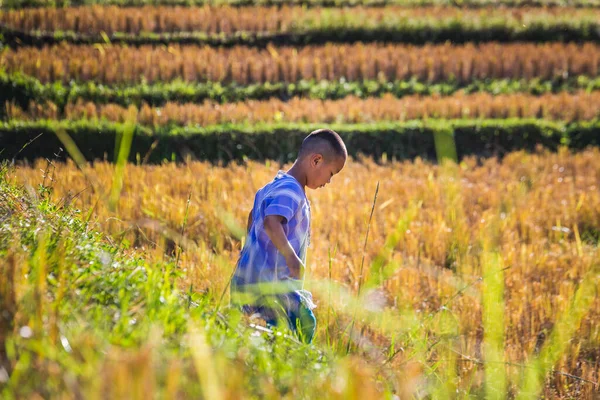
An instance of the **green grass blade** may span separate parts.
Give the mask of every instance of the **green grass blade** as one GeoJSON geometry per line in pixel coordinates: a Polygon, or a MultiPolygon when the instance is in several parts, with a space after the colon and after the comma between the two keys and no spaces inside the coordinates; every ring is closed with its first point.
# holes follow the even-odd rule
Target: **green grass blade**
{"type": "Polygon", "coordinates": [[[119,142],[118,143],[118,155],[117,155],[115,171],[113,177],[109,202],[109,207],[112,211],[116,210],[123,184],[124,171],[125,165],[128,159],[135,130],[135,125],[131,123],[126,124],[119,142]]]}
{"type": "Polygon", "coordinates": [[[482,293],[483,301],[484,352],[485,362],[485,391],[486,399],[505,399],[507,386],[504,351],[504,337],[505,321],[503,292],[504,294],[504,270],[500,254],[494,251],[483,254],[483,289],[482,293]]]}
{"type": "Polygon", "coordinates": [[[583,278],[570,303],[570,307],[565,310],[559,317],[553,331],[548,340],[542,349],[539,356],[530,363],[526,373],[525,378],[517,398],[518,400],[537,399],[541,391],[544,380],[547,375],[554,367],[566,350],[570,340],[573,336],[583,318],[593,303],[597,296],[598,287],[600,284],[600,265],[596,264],[594,268],[587,274],[583,278]]]}

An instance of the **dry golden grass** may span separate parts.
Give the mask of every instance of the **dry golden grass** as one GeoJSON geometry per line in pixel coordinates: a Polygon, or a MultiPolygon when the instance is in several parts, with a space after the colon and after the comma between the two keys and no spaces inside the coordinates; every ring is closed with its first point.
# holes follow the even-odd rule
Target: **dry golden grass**
{"type": "Polygon", "coordinates": [[[333,80],[344,78],[351,81],[364,79],[403,80],[413,77],[425,82],[435,82],[451,80],[468,81],[474,79],[497,78],[548,79],[578,75],[597,76],[600,66],[600,46],[592,43],[578,44],[507,44],[489,43],[478,45],[470,44],[453,46],[449,44],[416,46],[367,44],[349,45],[307,46],[299,49],[292,47],[271,47],[260,49],[246,47],[218,48],[190,46],[151,46],[129,47],[97,45],[93,46],[76,46],[65,44],[38,49],[29,47],[6,50],[0,54],[0,66],[8,72],[22,71],[45,82],[78,80],[83,81],[91,80],[108,84],[122,84],[145,80],[149,82],[170,81],[177,78],[187,81],[203,81],[236,82],[242,84],[265,82],[294,82],[302,79],[333,80]]]}
{"type": "Polygon", "coordinates": [[[379,121],[392,121],[431,118],[539,118],[572,121],[594,119],[600,115],[600,92],[579,91],[575,93],[548,94],[540,96],[522,94],[500,95],[496,96],[485,93],[465,94],[459,93],[448,97],[432,96],[409,96],[399,99],[388,93],[381,98],[360,99],[352,96],[339,100],[324,100],[297,98],[286,101],[275,99],[260,101],[251,100],[237,103],[222,104],[208,101],[202,104],[182,104],[169,102],[162,107],[154,107],[144,104],[139,108],[135,106],[124,107],[114,104],[99,104],[81,101],[68,104],[62,115],[56,105],[44,103],[31,103],[26,111],[12,103],[6,103],[7,115],[13,119],[29,120],[44,119],[103,119],[116,122],[126,122],[134,116],[139,124],[150,126],[158,126],[174,123],[181,125],[210,125],[234,122],[254,123],[283,121],[296,122],[359,123],[379,121]]]}
{"type": "MultiPolygon", "coordinates": [[[[441,359],[451,355],[458,366],[458,386],[481,385],[481,367],[465,357],[481,358],[483,329],[479,279],[488,248],[498,252],[505,270],[505,356],[509,362],[521,363],[538,350],[556,322],[557,315],[565,311],[584,274],[596,269],[600,260],[598,237],[600,230],[600,150],[596,148],[573,155],[563,149],[557,153],[512,153],[503,160],[488,159],[480,165],[468,158],[459,165],[434,166],[418,160],[414,162],[350,162],[327,188],[309,193],[313,214],[313,237],[307,271],[310,286],[328,277],[355,292],[358,286],[363,243],[376,182],[381,184],[366,252],[366,289],[378,275],[368,266],[378,257],[393,269],[381,285],[383,297],[373,290],[373,308],[382,307],[394,314],[409,306],[421,313],[434,313],[431,317],[441,325],[456,320],[461,332],[452,341],[460,356],[441,347],[434,354],[441,359]],[[329,270],[329,251],[334,253],[329,270]],[[448,310],[438,311],[443,304],[448,310]]],[[[49,166],[41,160],[31,167],[18,167],[14,172],[14,180],[35,186],[53,177],[53,198],[72,202],[84,211],[92,209],[93,227],[111,234],[115,241],[125,238],[150,257],[160,258],[177,247],[172,241],[182,229],[187,199],[190,194],[189,218],[183,234],[189,239],[179,261],[185,273],[181,286],[221,293],[229,278],[241,244],[230,229],[233,220],[242,226],[256,190],[274,177],[279,165],[254,163],[222,167],[196,162],[184,165],[126,166],[124,187],[116,212],[109,211],[107,198],[115,166],[101,162],[84,168],[85,175],[71,163],[49,166]]],[[[600,299],[597,294],[592,305],[555,369],[597,382],[600,378],[600,299]]],[[[591,398],[598,393],[592,384],[551,372],[544,394],[555,399],[571,396],[591,398]]],[[[341,337],[342,325],[334,312],[344,305],[336,293],[329,304],[327,296],[317,291],[319,336],[341,337]]],[[[400,353],[387,363],[398,376],[417,365],[403,363],[410,356],[400,353]]],[[[362,332],[376,347],[390,344],[368,325],[362,332]]],[[[507,368],[512,385],[522,369],[515,366],[507,368]]]]}
{"type": "Polygon", "coordinates": [[[513,26],[525,26],[542,23],[568,23],[574,21],[599,21],[600,13],[597,9],[559,8],[508,8],[488,7],[477,9],[463,9],[452,7],[405,8],[394,6],[382,8],[357,7],[349,9],[339,8],[335,9],[292,7],[286,6],[278,7],[190,7],[146,6],[134,8],[92,6],[68,8],[38,8],[0,11],[0,22],[12,28],[27,31],[73,31],[85,34],[93,34],[122,32],[136,35],[144,32],[167,33],[199,31],[211,34],[221,33],[230,34],[237,32],[287,32],[293,30],[300,31],[316,27],[338,26],[353,27],[401,26],[409,23],[442,22],[457,21],[464,24],[485,26],[491,23],[513,26]]]}

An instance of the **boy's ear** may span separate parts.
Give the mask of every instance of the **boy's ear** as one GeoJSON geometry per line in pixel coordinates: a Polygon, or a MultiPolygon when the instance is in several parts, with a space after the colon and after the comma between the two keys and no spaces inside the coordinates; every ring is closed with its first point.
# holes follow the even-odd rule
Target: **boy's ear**
{"type": "Polygon", "coordinates": [[[313,166],[317,166],[319,164],[323,162],[323,156],[320,154],[316,153],[315,155],[314,153],[311,159],[312,163],[313,166]]]}

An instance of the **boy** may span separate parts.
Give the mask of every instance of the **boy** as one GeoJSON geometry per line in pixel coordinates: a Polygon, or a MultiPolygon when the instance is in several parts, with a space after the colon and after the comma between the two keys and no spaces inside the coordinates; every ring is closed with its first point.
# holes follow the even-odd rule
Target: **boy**
{"type": "Polygon", "coordinates": [[[277,325],[278,320],[285,320],[291,329],[298,334],[301,340],[308,343],[312,341],[316,326],[316,320],[312,311],[314,307],[311,293],[302,289],[307,248],[310,241],[310,204],[305,193],[305,188],[318,189],[328,184],[333,176],[341,171],[347,159],[347,151],[344,143],[337,133],[328,129],[321,129],[312,132],[303,141],[296,161],[287,172],[279,171],[274,180],[258,190],[255,197],[253,207],[248,216],[248,233],[246,242],[241,252],[231,284],[231,293],[232,303],[237,304],[247,314],[259,313],[269,325],[277,325]]]}

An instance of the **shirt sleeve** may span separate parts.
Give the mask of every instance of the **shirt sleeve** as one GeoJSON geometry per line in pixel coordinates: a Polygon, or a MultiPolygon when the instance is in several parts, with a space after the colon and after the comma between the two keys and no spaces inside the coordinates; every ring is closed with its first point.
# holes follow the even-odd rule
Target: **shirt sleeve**
{"type": "Polygon", "coordinates": [[[276,191],[265,198],[263,205],[264,205],[264,216],[273,215],[278,215],[284,217],[288,221],[295,215],[299,208],[302,200],[300,194],[290,188],[282,188],[276,191]]]}

